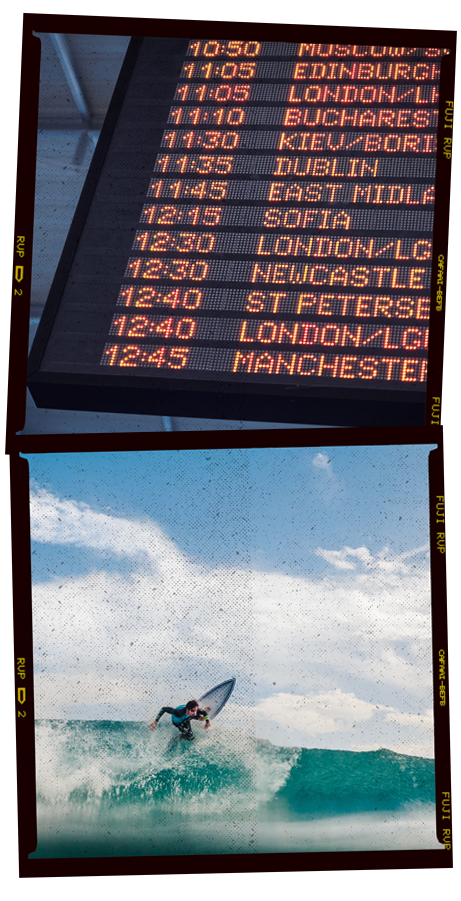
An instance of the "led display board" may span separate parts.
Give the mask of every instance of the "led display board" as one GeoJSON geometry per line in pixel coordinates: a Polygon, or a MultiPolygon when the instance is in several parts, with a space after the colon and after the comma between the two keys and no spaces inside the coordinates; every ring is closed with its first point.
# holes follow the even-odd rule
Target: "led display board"
{"type": "Polygon", "coordinates": [[[311,29],[279,29],[280,40],[220,38],[217,33],[196,38],[133,37],[31,353],[28,385],[37,405],[46,407],[343,425],[424,424],[430,336],[440,327],[446,252],[451,130],[444,132],[444,119],[452,120],[454,44],[448,33],[427,33],[427,45],[410,40],[411,32],[385,46],[365,41],[366,31],[358,29],[355,42],[334,42],[310,40],[311,29]],[[282,40],[285,31],[301,40],[282,40]]]}

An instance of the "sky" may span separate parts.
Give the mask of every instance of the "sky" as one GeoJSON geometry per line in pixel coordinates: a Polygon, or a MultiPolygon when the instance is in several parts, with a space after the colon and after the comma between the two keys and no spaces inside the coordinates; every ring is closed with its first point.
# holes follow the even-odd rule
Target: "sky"
{"type": "Polygon", "coordinates": [[[432,445],[418,446],[239,449],[77,454],[27,454],[30,469],[36,714],[38,718],[141,720],[151,718],[164,705],[178,705],[232,676],[238,678],[233,696],[217,723],[242,725],[278,745],[366,750],[384,747],[403,753],[433,757],[428,490],[428,455],[432,445]]]}

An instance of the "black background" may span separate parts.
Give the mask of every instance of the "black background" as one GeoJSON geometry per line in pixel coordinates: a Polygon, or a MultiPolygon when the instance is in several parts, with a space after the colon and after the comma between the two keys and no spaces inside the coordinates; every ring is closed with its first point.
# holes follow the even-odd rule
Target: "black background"
{"type": "MultiPolygon", "coordinates": [[[[32,247],[35,161],[38,98],[39,42],[32,39],[32,31],[98,34],[155,34],[162,37],[179,37],[225,35],[228,40],[254,39],[298,41],[306,32],[318,42],[418,46],[449,46],[455,56],[456,14],[313,13],[215,14],[182,12],[146,14],[6,13],[7,117],[7,225],[6,229],[7,319],[6,373],[7,377],[6,463],[10,476],[11,551],[10,662],[11,821],[10,825],[11,877],[109,877],[170,876],[185,858],[135,858],[76,860],[28,860],[28,854],[35,848],[35,823],[33,717],[18,721],[16,695],[18,683],[16,661],[20,655],[32,661],[32,641],[28,499],[28,466],[19,453],[150,450],[188,447],[209,448],[241,446],[305,446],[307,433],[291,429],[250,433],[211,432],[122,435],[67,435],[15,436],[24,425],[29,310],[26,303],[17,304],[12,289],[17,235],[25,235],[28,246],[32,247]]],[[[351,429],[309,431],[309,445],[439,443],[439,449],[430,456],[430,499],[434,672],[437,677],[439,647],[446,649],[448,706],[435,708],[436,770],[436,805],[439,839],[441,835],[441,791],[452,791],[451,773],[452,697],[452,547],[443,556],[435,551],[435,495],[452,495],[452,476],[455,466],[455,289],[454,208],[448,205],[435,211],[442,221],[444,235],[434,252],[445,254],[446,272],[443,313],[431,323],[427,395],[429,412],[433,396],[440,397],[440,425],[431,427],[429,415],[425,426],[351,429]]],[[[196,864],[196,876],[228,878],[259,877],[451,878],[452,851],[415,851],[206,856],[187,860],[196,864]]],[[[455,157],[444,175],[455,197],[455,157]]],[[[31,665],[24,684],[30,698],[34,691],[31,665]]],[[[30,297],[30,266],[26,269],[23,287],[30,297]]]]}

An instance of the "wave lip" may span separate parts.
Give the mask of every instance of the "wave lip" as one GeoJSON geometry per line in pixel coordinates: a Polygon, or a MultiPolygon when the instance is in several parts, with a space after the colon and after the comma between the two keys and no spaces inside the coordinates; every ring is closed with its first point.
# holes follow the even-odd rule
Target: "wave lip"
{"type": "MultiPolygon", "coordinates": [[[[363,752],[302,748],[284,783],[275,794],[274,801],[280,802],[295,813],[322,816],[383,810],[395,810],[410,805],[415,806],[435,803],[435,766],[433,760],[399,754],[384,748],[374,751],[363,752]]],[[[266,753],[274,753],[266,748],[266,753]]]]}

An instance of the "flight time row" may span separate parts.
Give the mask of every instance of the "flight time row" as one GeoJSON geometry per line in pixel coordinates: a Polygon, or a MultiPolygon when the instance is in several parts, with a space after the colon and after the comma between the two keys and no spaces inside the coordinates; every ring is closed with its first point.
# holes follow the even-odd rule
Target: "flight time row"
{"type": "Polygon", "coordinates": [[[139,222],[151,225],[160,225],[164,228],[174,228],[183,226],[216,227],[228,227],[282,229],[290,232],[297,229],[308,231],[364,231],[413,232],[430,235],[433,228],[433,210],[419,207],[415,209],[355,209],[341,210],[322,207],[285,206],[278,208],[263,206],[245,206],[239,205],[214,206],[190,204],[165,204],[160,203],[144,205],[139,222]]]}
{"type": "Polygon", "coordinates": [[[306,318],[318,316],[328,320],[342,318],[364,320],[420,322],[428,321],[430,317],[430,299],[428,295],[357,293],[349,293],[338,290],[324,292],[272,290],[249,290],[205,287],[201,288],[182,288],[178,286],[130,285],[126,284],[121,286],[117,302],[118,307],[139,310],[162,310],[163,314],[170,310],[237,312],[258,315],[287,315],[306,318]]]}
{"type": "Polygon", "coordinates": [[[240,127],[260,125],[267,125],[295,127],[302,125],[307,127],[376,128],[402,129],[407,128],[436,129],[438,124],[438,106],[428,108],[400,107],[396,108],[371,106],[363,107],[348,105],[343,107],[327,106],[323,107],[314,105],[288,108],[284,107],[221,107],[204,106],[193,106],[171,107],[167,123],[185,127],[206,124],[225,127],[240,127]]]}
{"type": "Polygon", "coordinates": [[[188,375],[212,373],[214,381],[220,378],[227,381],[233,374],[238,381],[247,380],[251,382],[272,381],[288,384],[306,379],[334,380],[350,385],[353,380],[359,386],[394,383],[420,389],[427,379],[427,362],[425,358],[412,357],[386,356],[285,351],[259,351],[234,349],[198,347],[145,345],[107,343],[104,349],[101,361],[102,366],[144,368],[150,371],[144,374],[149,375],[156,370],[167,370],[170,375],[176,370],[179,375],[188,375]]]}
{"type": "Polygon", "coordinates": [[[198,148],[205,150],[257,150],[293,152],[346,152],[351,150],[355,153],[414,154],[436,154],[437,146],[437,137],[435,133],[417,132],[401,130],[376,132],[370,131],[335,130],[313,131],[304,128],[292,131],[262,130],[227,131],[215,130],[168,130],[164,132],[161,143],[162,148],[179,148],[183,149],[198,148]]]}
{"type": "Polygon", "coordinates": [[[431,266],[395,266],[357,265],[348,263],[298,262],[222,260],[208,260],[188,258],[161,258],[129,257],[124,278],[161,281],[166,283],[186,281],[194,283],[208,281],[220,283],[236,283],[252,285],[306,285],[331,287],[376,288],[385,288],[415,292],[427,292],[430,288],[431,266]]]}
{"type": "Polygon", "coordinates": [[[269,204],[306,204],[335,203],[394,206],[433,206],[435,201],[435,188],[432,184],[368,183],[291,182],[246,181],[240,180],[223,181],[211,179],[203,180],[190,180],[186,178],[176,180],[155,178],[151,181],[147,194],[150,198],[157,199],[161,197],[221,200],[250,201],[265,201],[269,204]]]}
{"type": "Polygon", "coordinates": [[[143,314],[119,314],[113,317],[109,332],[111,336],[146,339],[158,338],[162,340],[204,342],[238,342],[243,344],[278,345],[296,345],[316,347],[371,347],[392,350],[424,353],[428,349],[429,328],[420,326],[385,325],[355,323],[285,321],[257,319],[195,318],[188,316],[170,316],[166,317],[143,314]]]}
{"type": "Polygon", "coordinates": [[[255,256],[305,256],[311,258],[367,259],[380,258],[407,261],[430,261],[432,257],[432,240],[424,239],[365,236],[357,236],[306,235],[303,230],[295,234],[255,234],[168,230],[164,231],[138,230],[135,235],[132,250],[156,253],[241,254],[255,256]]]}
{"type": "Polygon", "coordinates": [[[194,79],[201,80],[249,80],[254,78],[293,81],[317,80],[340,81],[359,81],[414,82],[418,83],[431,82],[438,83],[440,75],[440,63],[420,62],[405,63],[401,62],[307,62],[299,63],[258,61],[228,62],[197,62],[185,62],[182,67],[180,78],[184,80],[194,79]]]}
{"type": "Polygon", "coordinates": [[[377,157],[373,158],[360,156],[345,157],[333,156],[326,157],[306,156],[281,156],[249,154],[175,153],[162,153],[157,156],[153,171],[206,175],[211,173],[254,176],[261,175],[291,178],[345,178],[357,180],[361,179],[390,178],[406,180],[413,179],[421,182],[425,179],[435,183],[435,158],[427,157],[420,159],[408,157],[377,157]]]}
{"type": "Polygon", "coordinates": [[[315,83],[304,84],[256,83],[227,84],[223,83],[212,84],[205,82],[201,84],[191,83],[177,83],[173,101],[184,103],[248,103],[286,103],[300,105],[318,103],[326,104],[337,103],[349,105],[354,103],[364,105],[380,104],[391,105],[403,103],[419,106],[432,105],[436,106],[439,102],[439,90],[437,84],[383,84],[379,82],[371,84],[315,83]]]}
{"type": "Polygon", "coordinates": [[[347,57],[358,58],[410,58],[414,57],[439,58],[450,51],[440,48],[424,48],[366,45],[304,43],[240,41],[205,40],[192,40],[188,46],[187,56],[197,57],[214,58],[222,56],[232,58],[244,56],[249,57],[272,56],[315,57],[322,59],[334,57],[343,58],[347,57]]]}

